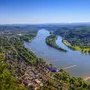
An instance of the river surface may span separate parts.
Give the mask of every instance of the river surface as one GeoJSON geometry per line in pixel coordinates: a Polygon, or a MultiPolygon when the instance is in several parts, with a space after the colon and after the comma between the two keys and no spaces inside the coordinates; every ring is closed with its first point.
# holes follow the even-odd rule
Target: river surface
{"type": "Polygon", "coordinates": [[[40,30],[39,30],[37,35],[31,43],[27,42],[24,42],[25,47],[29,49],[35,54],[39,57],[44,59],[47,63],[50,63],[57,67],[61,68],[65,68],[65,67],[73,65],[75,67],[65,69],[70,73],[70,75],[77,77],[81,77],[84,78],[90,76],[90,55],[86,55],[81,53],[82,52],[76,51],[74,51],[70,49],[62,43],[62,38],[61,36],[57,36],[56,44],[63,48],[67,50],[69,52],[63,52],[53,48],[49,46],[45,43],[45,38],[49,35],[51,35],[48,33],[50,32],[44,29],[40,30]]]}

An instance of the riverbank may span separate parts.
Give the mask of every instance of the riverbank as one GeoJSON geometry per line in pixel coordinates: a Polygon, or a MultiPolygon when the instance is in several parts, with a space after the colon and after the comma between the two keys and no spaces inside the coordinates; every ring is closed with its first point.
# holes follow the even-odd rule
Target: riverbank
{"type": "Polygon", "coordinates": [[[36,37],[37,33],[38,32],[28,32],[21,35],[21,36],[24,41],[30,42],[36,37]]]}
{"type": "Polygon", "coordinates": [[[52,47],[57,49],[58,50],[66,52],[68,51],[60,47],[56,44],[57,36],[55,35],[51,35],[45,38],[47,39],[45,40],[47,45],[51,46],[52,47]]]}
{"type": "Polygon", "coordinates": [[[86,54],[90,54],[90,48],[83,48],[83,49],[79,47],[81,46],[72,46],[68,41],[63,39],[62,42],[68,47],[74,50],[81,51],[81,52],[86,54]]]}

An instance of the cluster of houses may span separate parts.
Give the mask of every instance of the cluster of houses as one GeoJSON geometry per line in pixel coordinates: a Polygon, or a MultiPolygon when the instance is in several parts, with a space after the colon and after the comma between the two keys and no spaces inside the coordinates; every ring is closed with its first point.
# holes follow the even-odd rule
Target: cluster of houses
{"type": "Polygon", "coordinates": [[[41,75],[38,70],[36,70],[34,66],[31,66],[22,59],[20,60],[15,59],[15,57],[13,60],[13,56],[9,55],[7,55],[7,62],[13,64],[10,66],[12,67],[8,69],[12,69],[10,70],[14,69],[16,73],[15,75],[17,75],[15,77],[19,79],[21,83],[22,86],[27,86],[31,88],[33,89],[31,90],[37,90],[38,86],[42,86],[41,87],[43,86],[42,80],[39,78],[41,75]],[[19,72],[21,71],[25,72],[22,74],[19,72]]]}
{"type": "Polygon", "coordinates": [[[12,63],[12,67],[15,71],[16,69],[16,75],[17,73],[16,77],[20,80],[21,84],[21,85],[30,87],[31,88],[33,89],[31,90],[37,90],[38,86],[42,87],[45,81],[49,79],[47,78],[51,78],[50,75],[51,72],[57,72],[60,70],[57,68],[49,65],[45,66],[41,65],[36,68],[37,67],[31,66],[29,65],[31,64],[26,63],[23,59],[19,60],[17,60],[14,58],[15,61],[11,60],[10,61],[10,57],[12,60],[13,57],[14,56],[11,57],[11,55],[7,55],[9,58],[7,61],[11,63],[12,63]],[[22,75],[20,72],[20,70],[24,72],[22,75]],[[41,77],[43,78],[40,78],[41,77]]]}

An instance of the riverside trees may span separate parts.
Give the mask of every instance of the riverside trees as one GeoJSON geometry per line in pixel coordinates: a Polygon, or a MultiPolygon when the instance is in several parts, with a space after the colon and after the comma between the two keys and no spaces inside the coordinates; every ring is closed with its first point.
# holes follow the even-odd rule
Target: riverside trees
{"type": "Polygon", "coordinates": [[[82,52],[89,53],[90,49],[90,26],[84,25],[86,26],[80,26],[76,25],[76,26],[71,25],[70,27],[69,25],[67,26],[62,27],[55,31],[55,34],[61,35],[63,37],[63,41],[66,40],[71,44],[70,48],[77,50],[84,51],[82,52]]]}

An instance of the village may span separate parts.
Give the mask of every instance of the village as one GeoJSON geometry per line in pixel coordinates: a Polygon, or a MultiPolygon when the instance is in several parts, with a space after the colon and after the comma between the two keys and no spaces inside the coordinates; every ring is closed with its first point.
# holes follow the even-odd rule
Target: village
{"type": "Polygon", "coordinates": [[[20,80],[22,86],[27,86],[31,88],[33,89],[31,90],[37,90],[38,87],[42,87],[45,83],[47,83],[48,80],[53,80],[55,79],[51,76],[51,72],[56,72],[60,71],[56,68],[51,66],[43,66],[42,64],[37,66],[36,67],[29,64],[22,59],[21,60],[17,60],[17,57],[15,60],[15,56],[13,62],[12,60],[13,56],[9,55],[7,55],[7,60],[5,61],[11,64],[11,67],[10,65],[9,70],[14,71],[16,73],[15,76],[16,78],[20,80]]]}

